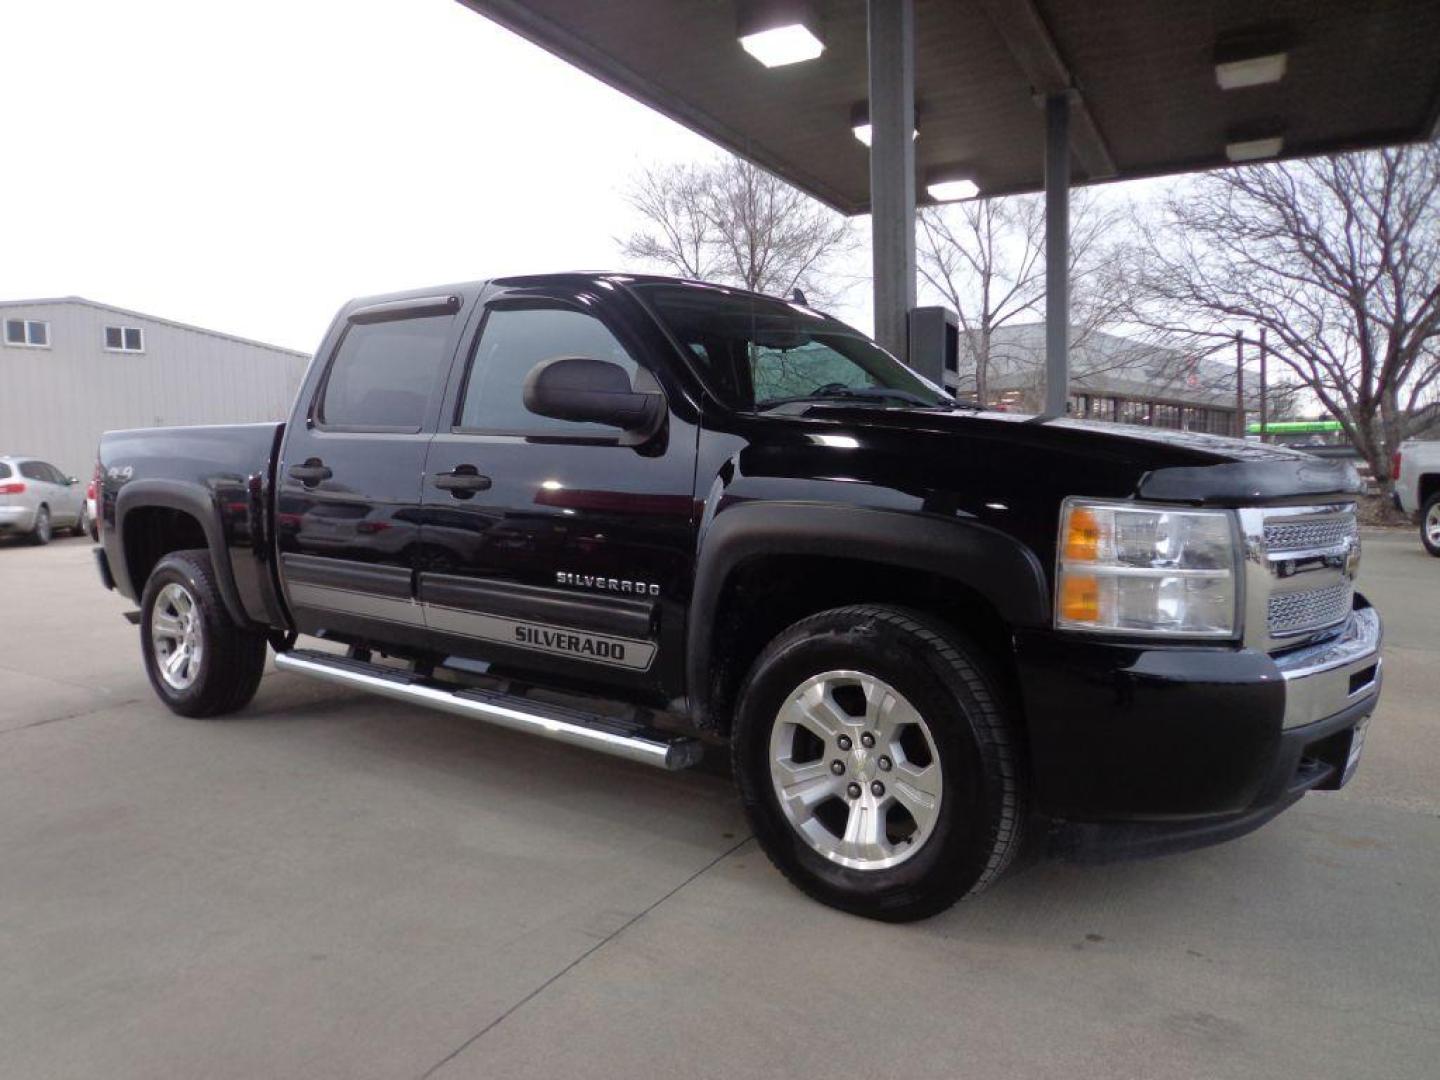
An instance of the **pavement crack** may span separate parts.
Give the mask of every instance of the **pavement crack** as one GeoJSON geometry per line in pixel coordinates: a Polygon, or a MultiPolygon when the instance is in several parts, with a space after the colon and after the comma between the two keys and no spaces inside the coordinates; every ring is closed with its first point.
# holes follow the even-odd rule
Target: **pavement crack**
{"type": "Polygon", "coordinates": [[[43,719],[0,730],[0,737],[18,732],[75,719],[81,719],[114,708],[122,707],[138,703],[143,699],[138,697],[111,701],[91,707],[84,708],[58,716],[43,719]]]}
{"type": "Polygon", "coordinates": [[[419,1080],[426,1080],[466,1051],[487,1034],[559,980],[583,964],[586,960],[662,904],[677,894],[750,841],[752,837],[748,834],[723,851],[689,876],[634,915],[541,983],[420,1075],[419,1080]]]}

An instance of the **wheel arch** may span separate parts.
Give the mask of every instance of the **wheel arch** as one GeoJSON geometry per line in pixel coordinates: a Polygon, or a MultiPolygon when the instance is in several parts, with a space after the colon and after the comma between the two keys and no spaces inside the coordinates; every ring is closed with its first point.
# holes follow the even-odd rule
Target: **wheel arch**
{"type": "Polygon", "coordinates": [[[1010,633],[1015,628],[1049,624],[1049,588],[1035,553],[1010,536],[984,525],[860,507],[770,502],[736,506],[716,516],[702,537],[687,633],[686,677],[691,716],[702,729],[728,731],[735,690],[765,643],[785,626],[819,610],[865,602],[893,604],[927,612],[960,629],[1014,673],[1010,633]],[[717,639],[727,637],[727,655],[718,663],[717,639]]]}
{"type": "Polygon", "coordinates": [[[249,624],[234,578],[220,521],[208,493],[191,485],[160,479],[135,480],[123,486],[116,500],[116,529],[122,557],[113,567],[121,593],[138,599],[154,566],[170,552],[203,547],[209,551],[218,588],[229,616],[239,625],[249,624]]]}
{"type": "Polygon", "coordinates": [[[1440,495],[1440,472],[1430,471],[1432,472],[1422,472],[1417,479],[1417,498],[1418,508],[1422,509],[1432,496],[1440,495]]]}

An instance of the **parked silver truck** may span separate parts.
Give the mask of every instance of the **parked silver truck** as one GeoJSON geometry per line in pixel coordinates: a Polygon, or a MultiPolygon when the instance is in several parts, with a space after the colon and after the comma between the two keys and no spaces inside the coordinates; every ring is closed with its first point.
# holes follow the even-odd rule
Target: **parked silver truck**
{"type": "Polygon", "coordinates": [[[1396,477],[1395,488],[1395,500],[1402,511],[1419,516],[1421,542],[1430,555],[1440,557],[1440,441],[1408,441],[1401,446],[1392,465],[1392,475],[1396,477]]]}

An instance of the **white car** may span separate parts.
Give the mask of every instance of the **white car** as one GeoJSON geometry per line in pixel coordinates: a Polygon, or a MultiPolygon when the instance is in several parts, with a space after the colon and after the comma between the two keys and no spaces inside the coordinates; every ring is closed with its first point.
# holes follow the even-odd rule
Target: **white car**
{"type": "Polygon", "coordinates": [[[1396,476],[1395,489],[1396,501],[1404,512],[1420,515],[1420,530],[1422,542],[1430,555],[1440,557],[1440,441],[1411,441],[1403,444],[1395,456],[1396,460],[1392,464],[1392,475],[1396,476]]]}
{"type": "Polygon", "coordinates": [[[57,528],[69,529],[77,536],[87,534],[89,527],[83,487],[76,478],[66,476],[48,462],[22,456],[0,456],[0,536],[26,534],[37,544],[47,544],[57,528]]]}

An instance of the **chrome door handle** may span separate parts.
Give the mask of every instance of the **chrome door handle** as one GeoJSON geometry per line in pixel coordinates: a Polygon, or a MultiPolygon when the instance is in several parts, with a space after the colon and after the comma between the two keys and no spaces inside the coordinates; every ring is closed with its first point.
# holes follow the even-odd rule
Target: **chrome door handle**
{"type": "Polygon", "coordinates": [[[299,480],[307,486],[313,486],[333,476],[333,471],[329,468],[318,458],[311,458],[302,464],[291,466],[288,471],[289,476],[294,479],[299,480]]]}
{"type": "Polygon", "coordinates": [[[469,498],[477,492],[488,490],[492,485],[491,478],[478,473],[473,465],[461,465],[447,472],[438,474],[433,481],[435,487],[448,491],[456,498],[469,498]]]}

